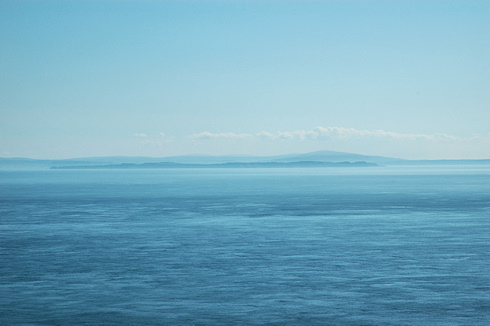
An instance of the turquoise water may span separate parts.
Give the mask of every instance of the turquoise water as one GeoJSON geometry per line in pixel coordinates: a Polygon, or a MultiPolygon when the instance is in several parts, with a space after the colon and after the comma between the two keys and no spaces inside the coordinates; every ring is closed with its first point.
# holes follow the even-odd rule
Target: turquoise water
{"type": "Polygon", "coordinates": [[[387,168],[306,169],[236,169],[9,171],[0,172],[0,324],[5,325],[489,325],[490,318],[490,169],[486,167],[387,168]]]}

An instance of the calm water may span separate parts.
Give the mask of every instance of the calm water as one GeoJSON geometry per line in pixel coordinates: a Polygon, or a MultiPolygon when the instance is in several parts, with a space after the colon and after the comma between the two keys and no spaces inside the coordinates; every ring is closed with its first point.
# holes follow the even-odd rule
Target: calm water
{"type": "Polygon", "coordinates": [[[489,325],[490,318],[490,167],[419,168],[333,169],[166,170],[90,171],[0,171],[0,325],[489,325]]]}

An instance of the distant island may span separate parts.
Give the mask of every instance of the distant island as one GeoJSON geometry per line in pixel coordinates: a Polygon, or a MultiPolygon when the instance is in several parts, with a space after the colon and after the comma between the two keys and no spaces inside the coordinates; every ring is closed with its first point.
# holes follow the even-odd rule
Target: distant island
{"type": "Polygon", "coordinates": [[[379,166],[375,163],[370,163],[362,161],[358,162],[329,162],[307,161],[300,161],[298,162],[236,162],[226,163],[204,164],[179,163],[171,162],[147,163],[138,164],[134,163],[109,164],[103,165],[85,165],[79,166],[75,165],[61,166],[54,166],[50,169],[154,169],[177,168],[308,168],[331,167],[368,167],[379,166]]]}
{"type": "Polygon", "coordinates": [[[35,170],[58,169],[155,169],[178,168],[304,168],[313,167],[317,168],[340,167],[365,167],[388,166],[411,166],[415,165],[426,166],[469,165],[477,166],[490,165],[490,159],[429,160],[409,160],[397,158],[377,156],[370,156],[352,153],[324,150],[314,152],[298,154],[289,154],[273,156],[229,155],[222,156],[204,155],[193,155],[158,157],[134,157],[124,156],[102,157],[93,157],[51,160],[47,159],[12,158],[0,158],[0,170],[35,170]]]}

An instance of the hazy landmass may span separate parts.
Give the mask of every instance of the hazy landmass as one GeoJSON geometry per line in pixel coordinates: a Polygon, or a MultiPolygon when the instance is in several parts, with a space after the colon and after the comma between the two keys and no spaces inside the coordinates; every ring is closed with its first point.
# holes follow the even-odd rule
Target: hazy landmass
{"type": "Polygon", "coordinates": [[[129,163],[102,165],[72,166],[57,166],[51,168],[53,169],[151,169],[174,168],[293,168],[316,167],[358,167],[379,166],[375,163],[361,162],[328,162],[306,161],[301,161],[299,162],[238,162],[224,163],[208,164],[176,163],[171,162],[151,163],[143,163],[141,164],[129,163]]]}
{"type": "Polygon", "coordinates": [[[368,156],[359,154],[331,151],[318,151],[304,154],[291,154],[275,156],[256,156],[242,155],[222,156],[200,155],[157,157],[95,157],[55,160],[42,160],[23,158],[0,158],[0,169],[7,170],[52,169],[131,169],[164,168],[264,168],[268,167],[272,168],[285,167],[291,168],[300,167],[357,167],[399,165],[485,165],[490,164],[490,160],[406,160],[397,158],[377,156],[368,156]]]}

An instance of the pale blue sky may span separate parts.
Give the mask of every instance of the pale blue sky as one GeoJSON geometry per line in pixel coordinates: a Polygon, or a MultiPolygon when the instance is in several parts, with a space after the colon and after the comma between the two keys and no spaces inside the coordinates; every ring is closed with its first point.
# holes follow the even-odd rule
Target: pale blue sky
{"type": "Polygon", "coordinates": [[[164,156],[187,154],[245,154],[270,155],[326,149],[407,158],[490,158],[490,1],[135,1],[43,1],[1,0],[0,8],[0,157],[60,158],[121,155],[164,156]]]}

